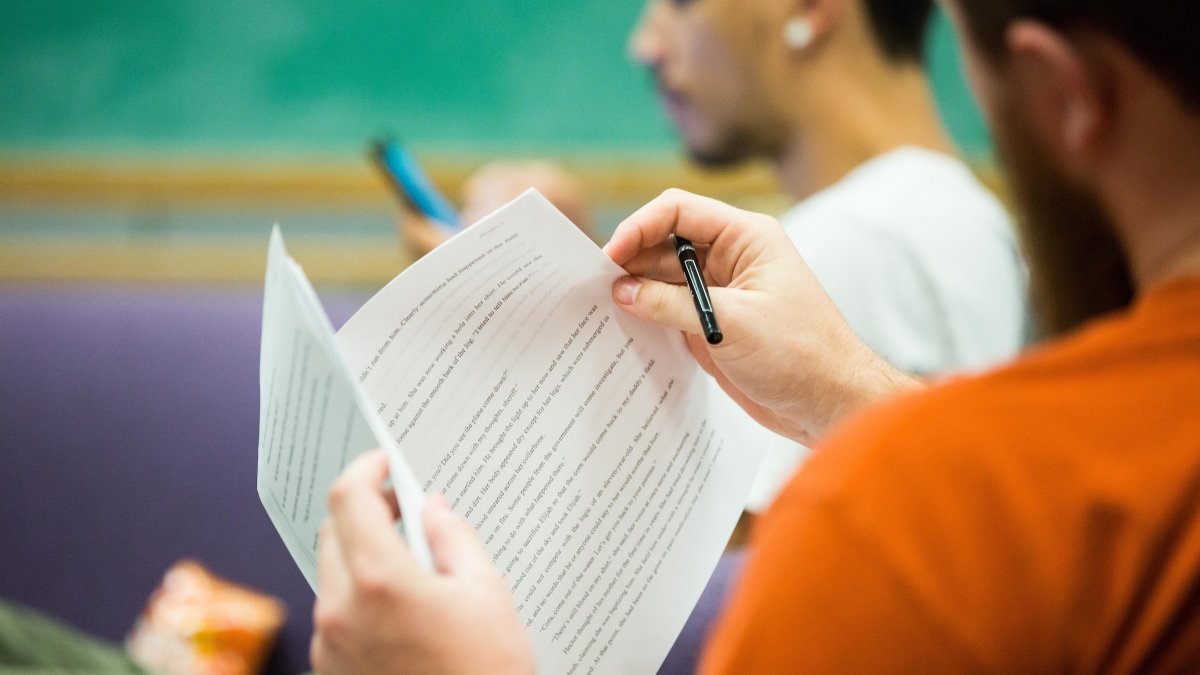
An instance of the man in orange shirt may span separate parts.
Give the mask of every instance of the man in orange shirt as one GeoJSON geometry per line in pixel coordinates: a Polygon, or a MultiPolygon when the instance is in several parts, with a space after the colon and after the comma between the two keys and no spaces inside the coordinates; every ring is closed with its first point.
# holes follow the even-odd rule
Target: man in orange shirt
{"type": "MultiPolygon", "coordinates": [[[[1005,370],[928,387],[887,366],[856,340],[774,220],[679,192],[666,193],[622,224],[606,251],[633,275],[617,282],[613,297],[635,316],[684,331],[698,362],[758,421],[799,441],[819,441],[817,454],[782,494],[753,537],[751,560],[702,664],[704,673],[990,672],[1171,673],[1200,670],[1200,49],[1198,4],[1174,0],[947,0],[966,39],[967,64],[1026,214],[1035,296],[1045,334],[1056,338],[1005,370]],[[726,339],[716,348],[705,344],[667,237],[673,231],[698,242],[726,339]]],[[[439,572],[420,572],[391,526],[394,514],[379,490],[387,464],[375,453],[351,464],[330,495],[333,518],[322,534],[321,598],[315,611],[314,665],[320,673],[393,672],[532,673],[532,655],[502,581],[466,524],[434,500],[425,521],[439,572]]]]}

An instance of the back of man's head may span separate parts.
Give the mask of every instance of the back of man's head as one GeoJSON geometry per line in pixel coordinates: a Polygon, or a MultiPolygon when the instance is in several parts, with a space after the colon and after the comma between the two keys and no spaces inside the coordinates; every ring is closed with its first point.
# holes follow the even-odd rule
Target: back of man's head
{"type": "Polygon", "coordinates": [[[1024,238],[1030,258],[1034,299],[1044,333],[1051,335],[1073,329],[1091,318],[1128,305],[1134,296],[1134,273],[1140,258],[1135,247],[1164,233],[1142,237],[1149,222],[1128,222],[1130,215],[1143,219],[1147,214],[1129,206],[1134,203],[1160,203],[1164,188],[1183,185],[1183,177],[1200,165],[1200,155],[1178,162],[1200,126],[1200,3],[1178,0],[953,0],[971,53],[980,55],[998,88],[984,87],[984,102],[990,109],[997,152],[1008,165],[1013,191],[1023,209],[1024,238]],[[1172,156],[1178,161],[1167,169],[1166,157],[1172,156]]]}
{"type": "Polygon", "coordinates": [[[1034,19],[1067,33],[1088,29],[1106,34],[1123,44],[1176,89],[1179,95],[1191,105],[1200,108],[1200,3],[1189,0],[958,0],[974,44],[992,59],[1001,60],[1005,58],[1007,29],[1015,20],[1023,18],[1034,19]]]}

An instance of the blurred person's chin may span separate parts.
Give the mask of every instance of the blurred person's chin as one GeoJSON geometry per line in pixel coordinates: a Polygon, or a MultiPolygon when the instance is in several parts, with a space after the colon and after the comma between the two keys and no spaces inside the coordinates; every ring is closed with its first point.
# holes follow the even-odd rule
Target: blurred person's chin
{"type": "Polygon", "coordinates": [[[1021,236],[1030,268],[1032,303],[1041,337],[1050,337],[1070,331],[1092,318],[1126,307],[1132,302],[1133,290],[1127,260],[1116,234],[1115,226],[1095,194],[1066,176],[1044,152],[1031,130],[1031,123],[1011,105],[1002,105],[996,113],[994,136],[997,155],[1004,166],[1018,208],[1021,236]]]}
{"type": "Polygon", "coordinates": [[[688,157],[697,165],[707,168],[724,168],[736,166],[756,158],[774,159],[783,153],[783,143],[770,134],[749,125],[720,125],[712,123],[704,124],[690,120],[676,120],[676,124],[682,137],[688,157]]]}
{"type": "Polygon", "coordinates": [[[726,136],[716,143],[696,143],[688,142],[685,137],[688,158],[694,163],[704,168],[725,168],[739,165],[754,157],[753,153],[747,151],[749,144],[743,140],[739,140],[737,136],[726,136]]]}
{"type": "Polygon", "coordinates": [[[764,110],[750,107],[749,101],[756,98],[748,92],[733,97],[740,105],[726,107],[715,101],[692,97],[660,81],[657,85],[663,107],[682,139],[688,156],[697,165],[707,168],[723,168],[735,166],[755,158],[774,159],[783,153],[787,122],[769,119],[764,110]]]}

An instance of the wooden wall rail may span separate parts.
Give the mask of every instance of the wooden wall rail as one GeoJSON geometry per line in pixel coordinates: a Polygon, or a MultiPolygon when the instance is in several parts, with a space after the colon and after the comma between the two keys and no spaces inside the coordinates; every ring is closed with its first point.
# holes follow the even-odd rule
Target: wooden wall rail
{"type": "MultiPolygon", "coordinates": [[[[390,211],[395,205],[388,187],[366,161],[190,162],[135,160],[121,162],[80,159],[52,159],[0,155],[0,204],[20,204],[21,208],[101,205],[134,211],[149,204],[157,208],[223,209],[285,203],[294,208],[352,205],[390,211]]],[[[211,241],[140,240],[106,241],[72,239],[5,238],[0,227],[0,281],[125,282],[232,282],[261,283],[265,262],[265,242],[232,239],[211,241]]],[[[734,171],[710,172],[693,169],[681,161],[636,158],[562,162],[588,185],[593,206],[616,205],[615,210],[630,209],[672,186],[723,199],[748,208],[776,213],[787,204],[771,172],[761,164],[734,171]]],[[[319,241],[290,240],[289,245],[314,282],[378,286],[385,283],[409,263],[394,238],[374,241],[327,239],[319,241]]],[[[451,198],[457,198],[466,179],[483,161],[434,158],[425,159],[432,178],[451,198]]],[[[994,171],[982,170],[985,181],[1003,195],[1003,187],[994,171]]]]}
{"type": "MultiPolygon", "coordinates": [[[[117,162],[0,157],[0,199],[33,202],[95,201],[180,203],[185,204],[275,202],[279,201],[389,203],[392,198],[383,179],[365,160],[259,163],[215,162],[156,162],[152,160],[117,162]]],[[[768,168],[758,165],[731,171],[700,171],[680,161],[627,159],[562,162],[582,179],[596,203],[643,201],[672,186],[727,199],[778,194],[778,185],[768,168]]],[[[433,181],[454,199],[467,178],[483,161],[432,159],[425,163],[433,181]]]]}
{"type": "MultiPolygon", "coordinates": [[[[160,242],[97,243],[93,242],[0,242],[0,282],[39,282],[228,283],[262,284],[266,262],[266,243],[246,242],[173,244],[160,242]]],[[[314,283],[380,287],[405,268],[410,261],[394,242],[323,244],[289,241],[289,252],[301,265],[314,283]]]]}
{"type": "MultiPolygon", "coordinates": [[[[101,206],[137,212],[148,205],[158,209],[227,210],[266,204],[287,204],[289,209],[347,206],[391,211],[396,203],[386,183],[366,160],[230,161],[170,161],[152,158],[110,159],[25,157],[0,155],[0,204],[20,205],[21,209],[101,206]]],[[[236,240],[198,241],[121,240],[5,238],[0,227],[0,281],[127,282],[261,282],[265,258],[265,242],[236,240]]],[[[634,157],[563,161],[588,186],[593,206],[617,205],[617,210],[634,207],[671,186],[749,204],[779,194],[773,175],[762,165],[731,172],[701,172],[678,160],[634,157]]],[[[384,284],[409,263],[394,239],[369,242],[330,238],[320,241],[290,240],[289,245],[314,282],[365,285],[384,284]]],[[[458,197],[466,180],[485,160],[423,158],[432,179],[453,199],[458,197]]]]}

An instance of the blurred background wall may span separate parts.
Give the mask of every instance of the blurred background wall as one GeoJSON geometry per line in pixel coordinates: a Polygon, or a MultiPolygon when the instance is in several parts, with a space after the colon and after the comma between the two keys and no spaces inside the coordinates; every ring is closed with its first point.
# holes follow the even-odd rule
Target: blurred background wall
{"type": "MultiPolygon", "coordinates": [[[[368,139],[387,132],[408,141],[452,198],[469,172],[490,158],[552,156],[583,176],[590,188],[602,237],[635,207],[670,185],[689,188],[765,211],[781,211],[787,204],[762,166],[718,174],[694,171],[682,162],[674,134],[656,102],[650,80],[626,55],[625,40],[641,9],[641,0],[345,0],[335,3],[312,0],[16,0],[0,5],[0,279],[72,279],[258,281],[262,271],[266,232],[273,221],[281,222],[298,257],[318,282],[379,285],[405,265],[394,235],[395,204],[362,152],[368,139]]],[[[944,17],[938,16],[926,50],[937,99],[953,136],[970,159],[986,165],[989,143],[961,75],[954,38],[944,17]]]]}

